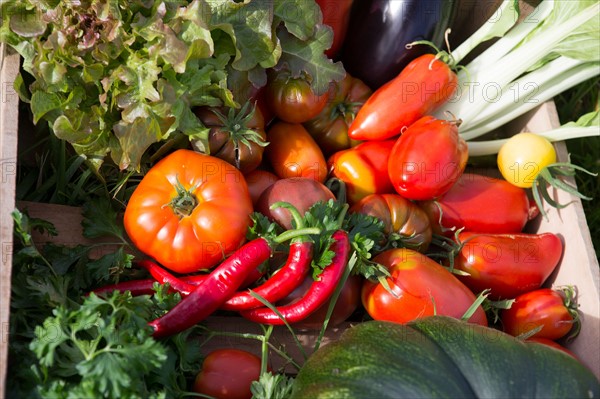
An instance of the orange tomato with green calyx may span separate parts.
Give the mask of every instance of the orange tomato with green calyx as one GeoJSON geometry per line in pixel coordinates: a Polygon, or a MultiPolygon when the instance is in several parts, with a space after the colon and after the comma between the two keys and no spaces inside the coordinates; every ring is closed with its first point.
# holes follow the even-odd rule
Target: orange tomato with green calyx
{"type": "Polygon", "coordinates": [[[189,150],[178,150],[164,158],[152,167],[143,178],[133,193],[127,205],[124,216],[124,227],[132,242],[139,250],[155,259],[164,266],[176,272],[187,273],[213,267],[227,255],[243,244],[253,208],[246,182],[241,172],[232,165],[218,158],[189,150]]]}

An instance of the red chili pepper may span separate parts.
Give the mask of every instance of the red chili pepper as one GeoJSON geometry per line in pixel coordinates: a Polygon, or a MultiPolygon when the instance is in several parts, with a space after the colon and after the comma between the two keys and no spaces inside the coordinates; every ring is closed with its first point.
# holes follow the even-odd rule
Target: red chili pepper
{"type": "Polygon", "coordinates": [[[194,285],[190,284],[175,276],[154,262],[147,260],[142,260],[136,263],[144,268],[153,276],[155,280],[162,284],[169,283],[172,288],[180,293],[185,296],[189,295],[196,288],[194,285]]]}
{"type": "MultiPolygon", "coordinates": [[[[271,277],[263,284],[252,289],[256,293],[268,301],[274,303],[284,298],[303,282],[310,270],[313,250],[313,245],[312,241],[308,241],[302,236],[295,239],[290,245],[289,254],[286,263],[276,274],[271,277]]],[[[262,307],[263,303],[251,295],[248,291],[235,293],[220,309],[239,311],[262,307]]],[[[298,210],[292,205],[282,202],[276,202],[271,207],[280,207],[288,209],[295,222],[297,230],[305,227],[304,222],[298,210]]]]}
{"type": "MultiPolygon", "coordinates": [[[[304,279],[310,270],[310,266],[312,258],[313,246],[313,242],[297,242],[290,244],[290,249],[286,264],[274,275],[263,284],[251,290],[264,298],[268,301],[272,303],[284,298],[296,288],[304,279]]],[[[235,293],[220,309],[239,311],[262,307],[263,303],[251,295],[248,291],[235,293]]]]}
{"type": "Polygon", "coordinates": [[[118,291],[122,292],[131,291],[132,296],[149,295],[154,294],[153,285],[156,281],[155,279],[144,279],[142,280],[134,280],[122,282],[115,284],[107,285],[93,290],[91,291],[97,295],[100,295],[110,293],[114,291],[118,291]]]}
{"type": "Polygon", "coordinates": [[[248,275],[254,269],[270,257],[272,249],[268,240],[261,237],[248,242],[218,266],[208,275],[207,279],[172,309],[160,318],[153,320],[149,324],[154,330],[153,337],[158,338],[165,337],[179,332],[191,327],[203,320],[215,311],[236,292],[248,275]]]}
{"type": "MultiPolygon", "coordinates": [[[[92,291],[97,295],[108,293],[115,291],[122,291],[120,292],[131,291],[132,296],[147,295],[153,295],[155,291],[154,291],[153,287],[157,280],[153,278],[148,279],[142,279],[120,282],[116,284],[112,284],[97,288],[92,291]]],[[[193,286],[196,286],[205,281],[208,276],[207,274],[199,274],[180,277],[182,281],[193,286]]],[[[179,292],[185,296],[186,294],[179,292]]]]}
{"type": "MultiPolygon", "coordinates": [[[[330,298],[334,291],[344,271],[347,264],[350,251],[350,245],[348,235],[344,230],[338,230],[333,235],[334,242],[331,248],[335,254],[331,264],[324,269],[318,280],[314,281],[310,288],[302,299],[289,305],[282,306],[277,308],[278,311],[288,323],[292,323],[300,321],[316,310],[330,298]]],[[[242,316],[252,321],[265,324],[281,325],[285,322],[272,310],[266,307],[253,309],[240,312],[242,316]]]]}

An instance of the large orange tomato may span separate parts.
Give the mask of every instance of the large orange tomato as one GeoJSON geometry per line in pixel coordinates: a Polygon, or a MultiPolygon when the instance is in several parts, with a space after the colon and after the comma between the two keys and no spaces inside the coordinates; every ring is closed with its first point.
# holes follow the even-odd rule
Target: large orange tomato
{"type": "Polygon", "coordinates": [[[232,165],[218,158],[188,150],[178,150],[164,158],[151,168],[134,191],[127,205],[124,217],[124,225],[128,235],[137,248],[171,270],[182,273],[186,273],[212,267],[243,243],[253,208],[246,182],[241,172],[232,165]]]}

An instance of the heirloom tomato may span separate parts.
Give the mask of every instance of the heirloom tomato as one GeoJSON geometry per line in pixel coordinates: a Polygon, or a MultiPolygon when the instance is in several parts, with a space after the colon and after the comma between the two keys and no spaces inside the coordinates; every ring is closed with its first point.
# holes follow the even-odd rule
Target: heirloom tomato
{"type": "Polygon", "coordinates": [[[480,233],[517,233],[522,231],[527,222],[537,216],[539,211],[535,203],[530,202],[527,193],[524,189],[517,187],[502,179],[471,173],[464,173],[453,186],[450,190],[435,200],[424,201],[419,204],[428,215],[434,232],[438,234],[452,234],[461,228],[467,231],[476,231],[480,233]]]}
{"type": "Polygon", "coordinates": [[[255,207],[262,193],[279,179],[275,174],[269,171],[261,169],[256,169],[248,173],[244,174],[252,201],[255,207]]]}
{"type": "MultiPolygon", "coordinates": [[[[373,319],[391,321],[399,323],[406,323],[416,319],[436,314],[457,318],[461,318],[474,302],[477,297],[451,273],[439,264],[425,255],[407,248],[398,248],[384,251],[373,258],[373,262],[379,263],[387,268],[390,274],[386,279],[392,294],[381,283],[368,280],[363,284],[361,296],[363,305],[373,319]]],[[[483,309],[480,305],[468,321],[473,323],[487,325],[487,318],[483,309]]]]}
{"type": "Polygon", "coordinates": [[[432,239],[432,231],[429,219],[426,213],[416,204],[404,198],[397,194],[372,194],[363,198],[352,206],[349,211],[373,216],[383,221],[384,225],[384,231],[390,240],[399,241],[401,245],[421,252],[427,249],[432,239]]]}
{"type": "Polygon", "coordinates": [[[284,122],[277,122],[270,127],[267,134],[269,145],[266,149],[266,156],[276,175],[281,178],[302,177],[311,178],[320,182],[324,182],[327,176],[327,165],[323,153],[316,142],[301,124],[292,124],[284,122]]]}
{"type": "Polygon", "coordinates": [[[280,179],[263,191],[256,204],[256,211],[260,212],[286,229],[293,229],[290,211],[282,207],[273,209],[269,208],[275,203],[281,201],[289,203],[295,207],[302,216],[313,205],[319,201],[326,201],[336,198],[328,187],[321,183],[312,179],[300,177],[294,178],[280,179]]]}
{"type": "Polygon", "coordinates": [[[196,376],[193,387],[194,392],[216,398],[221,399],[249,399],[252,397],[251,386],[252,382],[256,381],[260,378],[261,368],[261,358],[249,352],[238,349],[217,349],[208,354],[203,362],[201,371],[196,376]]]}
{"type": "Polygon", "coordinates": [[[396,191],[405,198],[416,200],[428,200],[436,198],[447,192],[455,183],[464,171],[468,157],[468,150],[466,141],[458,134],[458,121],[441,120],[430,116],[425,116],[408,127],[396,141],[390,153],[388,170],[390,179],[396,191]]]}
{"type": "Polygon", "coordinates": [[[348,136],[348,128],[363,103],[368,99],[372,92],[362,81],[347,74],[341,82],[331,82],[329,92],[329,100],[326,106],[318,116],[304,123],[305,128],[312,135],[327,157],[338,151],[347,149],[360,143],[359,141],[353,140],[348,136]]]}
{"type": "Polygon", "coordinates": [[[124,216],[124,226],[132,242],[139,250],[152,257],[164,266],[176,272],[187,273],[212,267],[243,244],[253,208],[246,182],[241,172],[232,165],[218,158],[189,150],[182,149],[172,153],[158,162],[148,171],[134,191],[127,205],[124,216]]]}
{"type": "Polygon", "coordinates": [[[352,148],[334,153],[328,160],[328,165],[331,176],[339,179],[345,183],[347,194],[347,199],[350,204],[358,201],[368,195],[372,194],[393,193],[394,189],[387,174],[388,162],[391,150],[394,145],[394,140],[386,140],[384,141],[376,141],[364,142],[352,148]]]}
{"type": "Polygon", "coordinates": [[[540,288],[557,266],[561,258],[563,250],[563,244],[559,237],[552,233],[528,234],[524,233],[512,234],[483,234],[471,232],[463,232],[458,235],[461,248],[458,254],[454,259],[454,267],[468,274],[458,276],[462,282],[476,292],[480,292],[486,289],[491,289],[490,298],[497,299],[512,299],[521,294],[540,288]]]}
{"type": "Polygon", "coordinates": [[[247,102],[239,111],[229,107],[228,110],[209,107],[199,107],[194,110],[196,115],[206,127],[210,129],[208,138],[209,154],[222,159],[237,167],[244,173],[250,172],[258,167],[262,160],[264,148],[267,144],[265,141],[266,137],[264,119],[259,108],[255,106],[251,108],[247,102]]]}
{"type": "Polygon", "coordinates": [[[270,71],[267,85],[265,88],[265,97],[266,103],[270,110],[281,120],[290,123],[302,123],[318,115],[323,109],[327,103],[328,98],[328,94],[317,95],[312,89],[310,84],[305,77],[292,77],[289,72],[283,70],[281,71],[270,71]]]}
{"type": "MultiPolygon", "coordinates": [[[[515,298],[509,309],[503,310],[501,314],[502,327],[504,331],[514,336],[525,334],[541,327],[541,329],[529,336],[554,340],[560,339],[569,333],[579,322],[579,318],[573,288],[567,287],[561,289],[542,288],[521,294],[515,298]]],[[[579,332],[575,328],[575,333],[579,332]]]]}

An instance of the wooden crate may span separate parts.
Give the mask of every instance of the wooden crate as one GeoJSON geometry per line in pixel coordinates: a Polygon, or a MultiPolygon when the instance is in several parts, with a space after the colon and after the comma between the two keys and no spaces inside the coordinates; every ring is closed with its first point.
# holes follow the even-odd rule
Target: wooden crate
{"type": "MultiPolygon", "coordinates": [[[[560,210],[548,207],[548,221],[540,217],[527,226],[529,232],[553,232],[559,234],[565,245],[565,252],[558,268],[547,282],[547,286],[574,285],[578,287],[580,308],[583,324],[579,337],[567,345],[600,379],[600,279],[598,261],[595,255],[589,231],[580,200],[564,192],[554,192],[555,199],[562,203],[572,203],[567,207],[560,210]]],[[[12,221],[10,213],[15,208],[15,189],[18,117],[18,98],[11,86],[18,70],[19,58],[2,46],[0,50],[0,161],[0,240],[1,247],[0,292],[0,319],[2,335],[0,342],[0,398],[4,397],[7,357],[11,267],[12,263],[12,221]]],[[[79,208],[35,203],[18,203],[19,208],[27,208],[32,216],[43,218],[56,224],[59,235],[51,240],[57,243],[72,245],[86,242],[81,233],[81,212],[79,208]]],[[[511,134],[525,130],[540,132],[552,129],[559,125],[554,102],[548,102],[504,128],[511,134]]],[[[213,318],[209,319],[207,325],[211,328],[236,332],[249,331],[260,332],[260,328],[240,318],[213,318]]],[[[259,353],[260,345],[259,341],[222,336],[211,339],[205,346],[205,350],[226,346],[235,346],[259,353]]],[[[290,333],[284,328],[276,328],[273,337],[273,343],[284,345],[297,359],[302,359],[302,352],[296,349],[290,333]]],[[[317,332],[299,333],[298,338],[307,354],[311,354],[317,332]]],[[[343,330],[348,327],[347,323],[326,332],[323,343],[336,339],[343,330]]],[[[560,160],[566,160],[568,156],[565,143],[556,143],[560,160]]],[[[271,357],[275,368],[282,363],[282,359],[275,355],[271,357]]],[[[41,244],[50,238],[37,235],[36,240],[41,244]]],[[[474,19],[485,18],[483,14],[474,19]]]]}

